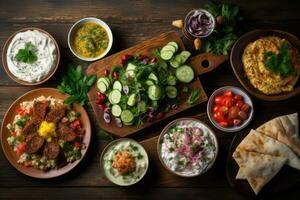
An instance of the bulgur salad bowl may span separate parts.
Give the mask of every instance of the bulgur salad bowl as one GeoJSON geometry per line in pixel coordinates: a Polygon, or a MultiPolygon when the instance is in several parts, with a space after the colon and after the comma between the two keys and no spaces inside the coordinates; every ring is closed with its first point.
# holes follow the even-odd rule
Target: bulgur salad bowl
{"type": "Polygon", "coordinates": [[[198,119],[190,118],[180,118],[173,121],[166,126],[162,131],[160,135],[158,140],[157,145],[158,156],[163,166],[169,171],[179,176],[184,177],[193,177],[198,176],[205,173],[211,168],[215,161],[217,157],[218,151],[218,145],[217,138],[212,130],[205,124],[198,119]]]}
{"type": "Polygon", "coordinates": [[[17,99],[9,108],[4,117],[1,128],[1,143],[4,154],[8,160],[17,170],[26,175],[37,178],[43,178],[43,179],[56,177],[65,174],[74,168],[82,159],[86,153],[91,139],[91,125],[87,114],[85,110],[81,105],[77,104],[70,106],[65,105],[63,101],[69,96],[59,93],[57,89],[51,88],[41,88],[26,93],[17,99]]]}

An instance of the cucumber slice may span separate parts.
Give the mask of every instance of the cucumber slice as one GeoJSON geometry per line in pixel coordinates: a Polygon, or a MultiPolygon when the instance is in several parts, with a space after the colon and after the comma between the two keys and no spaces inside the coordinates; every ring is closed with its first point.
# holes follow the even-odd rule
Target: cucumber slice
{"type": "Polygon", "coordinates": [[[125,74],[126,76],[126,78],[133,77],[135,77],[135,70],[137,66],[131,63],[128,63],[125,74]]]}
{"type": "Polygon", "coordinates": [[[131,94],[128,99],[127,104],[130,106],[134,106],[136,102],[136,94],[131,94]]]}
{"type": "Polygon", "coordinates": [[[167,79],[167,84],[171,86],[172,86],[176,85],[177,81],[176,77],[172,75],[169,75],[167,79]]]}
{"type": "Polygon", "coordinates": [[[149,86],[154,85],[154,84],[153,80],[149,80],[149,79],[145,81],[145,84],[149,86]]]}
{"type": "Polygon", "coordinates": [[[164,46],[161,50],[161,53],[165,51],[172,51],[174,54],[176,52],[176,48],[172,45],[168,45],[164,46]]]}
{"type": "Polygon", "coordinates": [[[148,97],[152,100],[159,100],[161,96],[162,92],[161,93],[161,89],[160,87],[156,85],[153,85],[149,87],[148,90],[148,97]]]}
{"type": "Polygon", "coordinates": [[[110,86],[110,82],[109,78],[105,77],[102,77],[98,79],[97,83],[102,82],[105,84],[106,84],[107,88],[108,87],[110,86]]]}
{"type": "Polygon", "coordinates": [[[174,59],[181,65],[183,63],[184,59],[182,55],[181,54],[177,54],[174,59]]]}
{"type": "Polygon", "coordinates": [[[179,54],[181,55],[183,59],[181,64],[184,64],[186,61],[191,55],[192,54],[188,51],[183,51],[179,54]]]}
{"type": "Polygon", "coordinates": [[[126,125],[132,125],[133,123],[134,118],[133,113],[129,110],[124,110],[121,112],[121,116],[120,117],[122,122],[126,125]]]}
{"type": "Polygon", "coordinates": [[[174,53],[171,51],[165,51],[161,52],[161,58],[164,60],[170,60],[173,56],[174,53]]]}
{"type": "Polygon", "coordinates": [[[126,71],[135,70],[137,66],[131,63],[128,63],[126,70],[126,71]]]}
{"type": "Polygon", "coordinates": [[[156,75],[154,73],[150,73],[148,77],[149,79],[153,81],[157,84],[158,83],[158,79],[156,75]]]}
{"type": "Polygon", "coordinates": [[[184,83],[188,83],[192,81],[194,78],[194,73],[193,68],[187,65],[182,65],[182,66],[176,69],[176,78],[180,81],[184,83]]]}
{"type": "Polygon", "coordinates": [[[170,65],[175,68],[178,68],[181,64],[173,57],[170,61],[170,65]]]}
{"type": "Polygon", "coordinates": [[[170,45],[174,46],[176,50],[175,51],[179,50],[178,49],[178,44],[174,41],[172,41],[167,44],[170,45]]]}
{"type": "Polygon", "coordinates": [[[113,85],[113,89],[119,90],[121,93],[122,89],[122,85],[120,81],[115,81],[113,85]]]}
{"type": "Polygon", "coordinates": [[[147,110],[147,106],[145,101],[140,101],[137,106],[139,112],[142,113],[146,112],[147,110]]]}
{"type": "Polygon", "coordinates": [[[121,98],[121,92],[118,90],[115,89],[111,91],[109,95],[109,99],[110,103],[114,104],[118,104],[120,102],[121,98]]]}
{"type": "Polygon", "coordinates": [[[173,86],[167,86],[166,89],[166,93],[169,98],[176,98],[177,96],[177,88],[173,86]]]}
{"type": "Polygon", "coordinates": [[[98,80],[97,85],[97,87],[101,93],[105,93],[106,92],[108,88],[106,84],[105,83],[101,81],[100,83],[98,80]]]}
{"type": "Polygon", "coordinates": [[[116,117],[119,117],[121,114],[122,110],[120,106],[118,105],[113,105],[112,108],[112,115],[116,117]]]}

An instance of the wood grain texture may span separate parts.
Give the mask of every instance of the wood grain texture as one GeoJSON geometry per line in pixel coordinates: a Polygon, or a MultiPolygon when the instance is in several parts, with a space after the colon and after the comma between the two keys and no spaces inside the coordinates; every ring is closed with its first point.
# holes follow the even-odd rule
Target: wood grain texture
{"type": "MultiPolygon", "coordinates": [[[[82,64],[86,68],[89,63],[80,61],[70,53],[67,43],[67,33],[72,24],[80,18],[91,16],[103,19],[112,29],[115,41],[110,55],[168,31],[175,30],[170,24],[172,20],[183,18],[191,9],[200,7],[209,0],[166,0],[162,1],[148,0],[127,0],[121,1],[117,0],[101,1],[91,0],[87,1],[71,0],[20,1],[16,0],[4,1],[0,2],[0,55],[5,41],[13,32],[25,27],[33,26],[44,29],[54,36],[58,43],[61,53],[61,61],[57,71],[53,77],[40,87],[56,87],[68,63],[82,64]]],[[[100,177],[99,158],[101,151],[107,142],[98,140],[96,136],[97,120],[91,109],[88,109],[93,128],[91,147],[82,161],[73,171],[59,178],[51,180],[37,180],[23,175],[14,169],[5,158],[1,149],[0,156],[0,199],[109,199],[167,199],[247,199],[229,186],[226,179],[225,168],[228,151],[233,135],[229,134],[219,134],[220,150],[220,160],[216,164],[211,174],[204,178],[191,181],[181,180],[159,179],[158,174],[164,174],[164,171],[154,172],[158,168],[153,167],[153,173],[149,173],[139,185],[127,188],[115,187],[100,177]]],[[[239,29],[243,32],[261,28],[281,29],[300,37],[300,17],[299,12],[300,2],[296,0],[285,1],[281,0],[266,0],[262,1],[244,0],[230,0],[239,6],[245,19],[239,29]]],[[[270,103],[253,97],[255,108],[254,118],[249,127],[256,128],[262,123],[276,116],[300,111],[300,99],[299,95],[288,100],[270,103]]],[[[208,96],[216,89],[221,86],[230,85],[241,87],[230,66],[228,61],[216,69],[206,74],[200,75],[201,82],[205,91],[208,96]]],[[[0,71],[0,121],[2,122],[3,116],[10,105],[16,98],[28,91],[37,87],[22,87],[8,78],[1,66],[0,71]]],[[[156,125],[150,129],[146,129],[143,134],[132,135],[131,138],[141,141],[156,135],[171,119],[156,125]]],[[[272,199],[299,199],[300,191],[299,192],[300,181],[286,192],[271,196],[272,199]]],[[[180,113],[178,117],[190,116],[206,111],[206,102],[194,108],[180,113]]],[[[193,50],[193,45],[187,41],[183,41],[188,50],[193,50]]],[[[194,56],[200,52],[193,51],[194,56]]]]}

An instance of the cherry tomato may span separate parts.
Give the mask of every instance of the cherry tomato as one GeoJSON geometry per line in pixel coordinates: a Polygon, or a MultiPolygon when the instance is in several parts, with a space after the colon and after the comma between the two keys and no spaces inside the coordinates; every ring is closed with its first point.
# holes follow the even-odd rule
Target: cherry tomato
{"type": "Polygon", "coordinates": [[[243,98],[241,95],[237,94],[235,96],[234,94],[234,99],[237,101],[244,99],[243,98]]]}
{"type": "Polygon", "coordinates": [[[107,107],[103,104],[98,104],[98,106],[100,110],[103,110],[107,107]]]}
{"type": "Polygon", "coordinates": [[[129,54],[126,54],[122,56],[121,59],[121,64],[123,65],[127,64],[125,63],[132,58],[133,58],[133,56],[129,54]]]}
{"type": "Polygon", "coordinates": [[[118,74],[115,70],[112,75],[112,78],[115,80],[119,79],[118,78],[118,74]]]}
{"type": "Polygon", "coordinates": [[[248,116],[247,115],[244,111],[239,111],[238,115],[240,119],[245,120],[246,120],[248,116]]]}
{"type": "Polygon", "coordinates": [[[104,76],[108,77],[107,76],[109,75],[109,71],[110,70],[106,69],[104,71],[104,76]]]}
{"type": "Polygon", "coordinates": [[[99,92],[95,93],[97,94],[98,98],[102,100],[106,99],[106,98],[105,94],[99,92]]]}
{"type": "Polygon", "coordinates": [[[232,97],[233,95],[232,91],[225,91],[223,95],[223,96],[227,96],[232,97]]]}
{"type": "Polygon", "coordinates": [[[214,100],[215,104],[217,105],[221,105],[223,100],[223,97],[221,96],[216,96],[214,100]]]}
{"type": "Polygon", "coordinates": [[[246,113],[248,113],[250,109],[250,105],[246,103],[241,107],[241,110],[245,112],[246,113]]]}
{"type": "Polygon", "coordinates": [[[224,120],[224,115],[223,117],[222,112],[219,111],[215,113],[214,116],[215,120],[219,122],[224,120]]]}
{"type": "Polygon", "coordinates": [[[158,112],[156,118],[158,119],[162,119],[164,117],[164,113],[162,112],[158,112]]]}
{"type": "Polygon", "coordinates": [[[242,120],[238,119],[233,119],[233,125],[235,126],[239,126],[242,122],[242,120]]]}
{"type": "Polygon", "coordinates": [[[227,109],[229,108],[225,106],[221,106],[219,109],[220,113],[221,111],[223,115],[227,115],[229,109],[227,109]]]}
{"type": "Polygon", "coordinates": [[[213,112],[215,113],[220,110],[218,109],[221,108],[217,105],[213,107],[213,112]]]}
{"type": "Polygon", "coordinates": [[[240,110],[237,106],[234,106],[229,109],[228,117],[232,119],[237,118],[238,114],[240,110]]]}
{"type": "Polygon", "coordinates": [[[219,122],[220,126],[225,128],[229,126],[227,125],[229,125],[227,121],[221,121],[219,122]]]}
{"type": "Polygon", "coordinates": [[[244,102],[242,100],[238,100],[240,101],[237,101],[235,105],[240,108],[243,106],[244,102]]]}
{"type": "Polygon", "coordinates": [[[226,96],[225,98],[224,96],[223,102],[222,102],[224,106],[229,107],[233,106],[233,102],[232,97],[226,96]]]}

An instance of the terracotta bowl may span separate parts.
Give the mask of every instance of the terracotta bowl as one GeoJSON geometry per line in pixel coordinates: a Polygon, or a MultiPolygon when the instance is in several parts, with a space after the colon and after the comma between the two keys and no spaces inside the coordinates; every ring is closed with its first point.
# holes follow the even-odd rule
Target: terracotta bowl
{"type": "Polygon", "coordinates": [[[9,77],[14,81],[22,85],[32,86],[34,85],[38,85],[43,83],[50,79],[54,74],[58,67],[60,60],[60,52],[59,47],[55,39],[49,33],[42,29],[34,27],[30,27],[28,28],[24,28],[13,33],[7,40],[4,45],[2,53],[2,64],[4,69],[9,77]],[[11,42],[15,35],[21,32],[24,32],[29,30],[36,30],[41,32],[45,34],[50,37],[53,41],[56,48],[56,55],[57,57],[56,62],[52,68],[46,76],[41,80],[37,82],[29,82],[21,80],[14,76],[10,71],[7,64],[7,60],[6,57],[8,48],[11,42]]]}
{"type": "Polygon", "coordinates": [[[83,107],[79,104],[74,104],[73,107],[74,110],[81,113],[80,119],[85,130],[85,134],[83,142],[87,147],[81,151],[82,155],[80,159],[66,165],[58,169],[53,169],[48,171],[44,171],[31,167],[27,167],[21,164],[17,163],[18,158],[16,154],[8,143],[7,138],[11,135],[9,131],[5,126],[13,121],[14,117],[17,113],[17,109],[20,103],[24,101],[30,101],[38,97],[43,96],[47,97],[50,96],[54,98],[65,99],[69,96],[59,93],[57,89],[51,88],[39,88],[41,89],[32,90],[26,93],[13,102],[14,103],[10,106],[3,119],[1,129],[1,144],[3,152],[10,164],[20,172],[31,177],[44,179],[56,177],[60,176],[68,172],[74,168],[82,159],[85,155],[88,149],[90,143],[91,137],[91,126],[90,121],[88,115],[83,107]]]}
{"type": "Polygon", "coordinates": [[[300,40],[295,36],[289,33],[283,31],[277,30],[270,30],[255,30],[247,33],[240,37],[236,42],[233,47],[231,51],[230,60],[232,68],[237,78],[243,87],[252,95],[260,99],[271,101],[275,101],[284,100],[292,97],[300,93],[300,83],[299,79],[297,83],[294,87],[294,90],[291,92],[287,92],[275,95],[268,95],[261,92],[257,89],[253,87],[249,80],[247,78],[243,67],[242,58],[243,52],[245,48],[249,43],[254,41],[262,37],[267,36],[276,36],[284,38],[290,42],[296,49],[300,49],[300,40]]]}

